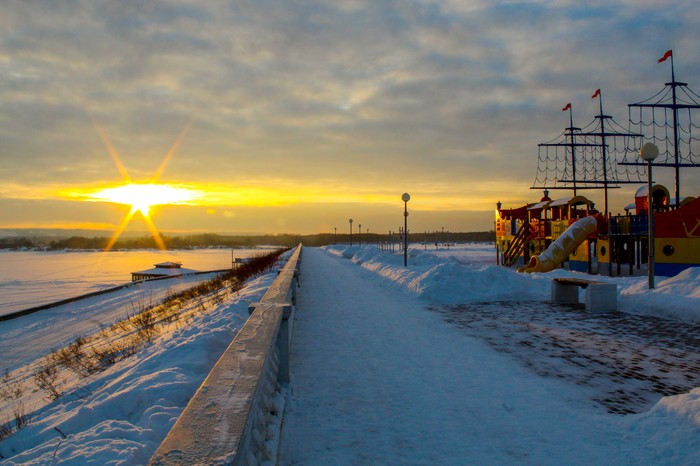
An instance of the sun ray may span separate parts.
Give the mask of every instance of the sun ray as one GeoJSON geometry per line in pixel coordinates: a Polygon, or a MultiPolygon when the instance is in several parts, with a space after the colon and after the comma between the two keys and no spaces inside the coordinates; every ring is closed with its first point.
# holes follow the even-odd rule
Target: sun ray
{"type": "Polygon", "coordinates": [[[189,131],[192,125],[192,119],[190,119],[181,131],[175,141],[162,161],[160,165],[151,179],[151,182],[155,183],[160,177],[162,173],[165,169],[170,160],[181,144],[189,131]]]}
{"type": "Polygon", "coordinates": [[[135,214],[136,210],[132,208],[129,213],[127,213],[118,229],[117,229],[107,245],[104,250],[105,252],[111,250],[114,245],[118,240],[121,235],[135,214]]]}
{"type": "Polygon", "coordinates": [[[150,217],[150,215],[141,213],[152,235],[155,242],[159,249],[163,251],[167,250],[167,249],[161,236],[155,225],[150,217]]]}
{"type": "Polygon", "coordinates": [[[93,116],[86,110],[88,116],[104,145],[106,149],[116,166],[124,181],[128,182],[132,181],[126,170],[116,149],[113,145],[101,126],[93,116]]]}

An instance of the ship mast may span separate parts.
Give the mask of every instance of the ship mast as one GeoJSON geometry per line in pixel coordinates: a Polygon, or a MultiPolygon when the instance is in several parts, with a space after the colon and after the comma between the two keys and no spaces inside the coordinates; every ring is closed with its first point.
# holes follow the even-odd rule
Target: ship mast
{"type": "Polygon", "coordinates": [[[573,193],[575,197],[577,195],[576,176],[576,166],[575,147],[576,147],[574,135],[574,130],[580,131],[580,128],[575,128],[573,124],[573,115],[572,106],[570,102],[567,106],[569,110],[569,115],[570,125],[568,129],[570,134],[570,144],[572,171],[573,189],[573,193]]]}
{"type": "Polygon", "coordinates": [[[554,147],[565,147],[569,149],[571,161],[571,180],[565,180],[559,179],[554,181],[573,184],[570,186],[561,186],[544,184],[544,186],[531,187],[531,189],[572,189],[575,197],[579,189],[599,189],[596,187],[580,186],[581,183],[585,183],[585,180],[577,180],[577,168],[576,149],[582,147],[598,147],[601,145],[584,142],[578,142],[578,137],[582,135],[580,128],[574,126],[573,119],[572,104],[568,102],[562,111],[569,110],[569,127],[565,128],[564,136],[566,141],[560,142],[541,143],[537,146],[541,148],[554,147]]]}
{"type": "MultiPolygon", "coordinates": [[[[653,113],[655,109],[663,109],[664,113],[668,110],[672,112],[673,157],[671,161],[668,156],[665,161],[654,162],[654,166],[669,167],[674,168],[675,182],[675,207],[680,207],[680,167],[698,167],[699,165],[690,160],[690,163],[685,163],[681,154],[680,147],[681,142],[679,130],[681,131],[678,111],[682,109],[700,109],[700,106],[688,92],[692,92],[687,87],[687,83],[676,81],[672,50],[668,50],[658,61],[659,64],[670,58],[671,68],[671,82],[664,83],[666,88],[670,88],[671,102],[665,102],[661,99],[653,103],[649,103],[650,98],[645,101],[628,105],[629,109],[636,108],[651,108],[653,113]],[[679,99],[678,92],[681,89],[689,99],[679,99]]],[[[622,165],[646,165],[646,162],[640,162],[623,162],[622,165]]],[[[693,156],[689,147],[689,156],[693,156]]],[[[642,124],[641,113],[640,114],[640,124],[642,124]]],[[[653,139],[657,139],[654,131],[653,139]]],[[[652,125],[656,126],[656,122],[652,122],[652,125]]],[[[670,155],[670,149],[666,154],[670,155]]],[[[690,144],[691,140],[686,141],[690,144]]]]}
{"type": "MultiPolygon", "coordinates": [[[[606,120],[613,120],[612,116],[604,114],[603,109],[602,89],[597,89],[592,98],[598,97],[599,101],[599,115],[594,117],[600,120],[600,131],[583,133],[588,136],[599,137],[601,140],[602,163],[604,198],[604,214],[607,215],[609,211],[609,203],[608,190],[611,184],[636,184],[642,181],[624,181],[617,179],[610,181],[608,175],[608,145],[605,138],[612,137],[640,137],[643,135],[632,133],[610,132],[606,131],[606,120]]],[[[601,183],[597,180],[591,180],[590,183],[601,183]]]]}

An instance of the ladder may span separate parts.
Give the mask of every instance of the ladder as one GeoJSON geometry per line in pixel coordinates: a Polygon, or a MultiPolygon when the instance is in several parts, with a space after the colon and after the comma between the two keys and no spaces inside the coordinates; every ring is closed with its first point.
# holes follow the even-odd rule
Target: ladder
{"type": "Polygon", "coordinates": [[[513,266],[521,254],[525,255],[527,243],[530,235],[529,221],[524,221],[513,238],[508,248],[503,252],[502,261],[503,265],[508,267],[513,266]]]}

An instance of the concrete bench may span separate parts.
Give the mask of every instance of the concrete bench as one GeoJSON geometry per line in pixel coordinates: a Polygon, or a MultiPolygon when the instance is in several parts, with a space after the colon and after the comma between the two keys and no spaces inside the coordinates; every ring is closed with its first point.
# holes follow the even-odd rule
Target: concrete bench
{"type": "Polygon", "coordinates": [[[568,278],[556,278],[552,280],[551,291],[551,298],[553,303],[579,303],[578,294],[578,288],[586,288],[585,307],[587,311],[617,311],[617,284],[584,279],[568,278]]]}

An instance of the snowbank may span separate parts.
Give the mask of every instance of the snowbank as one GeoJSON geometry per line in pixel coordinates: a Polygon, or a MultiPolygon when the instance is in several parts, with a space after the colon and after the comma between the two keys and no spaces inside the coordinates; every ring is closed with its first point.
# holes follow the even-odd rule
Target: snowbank
{"type": "MultiPolygon", "coordinates": [[[[281,464],[696,464],[700,453],[700,388],[681,395],[664,397],[645,413],[620,415],[607,412],[591,397],[592,387],[559,377],[544,375],[517,358],[519,336],[489,334],[512,352],[500,350],[425,309],[426,304],[532,300],[549,302],[551,277],[586,275],[560,270],[545,274],[527,275],[493,265],[481,256],[471,262],[467,247],[440,251],[412,250],[409,267],[404,269],[402,255],[382,252],[373,247],[332,245],[323,249],[345,262],[340,264],[317,251],[305,253],[306,263],[295,340],[294,384],[283,435],[281,464]]],[[[660,297],[658,302],[648,304],[649,312],[662,315],[676,300],[658,289],[650,292],[641,288],[647,277],[617,279],[595,278],[618,283],[621,299],[631,313],[637,305],[628,298],[648,294],[660,297]]],[[[698,304],[696,278],[692,275],[659,285],[678,295],[678,301],[698,304]]],[[[586,328],[581,329],[582,351],[586,352],[586,328]]],[[[545,325],[537,331],[558,331],[545,325]]],[[[582,372],[592,371],[591,367],[579,367],[582,372]]],[[[596,335],[589,335],[591,345],[596,335]]]]}
{"type": "Polygon", "coordinates": [[[146,464],[168,432],[181,412],[248,316],[247,308],[250,302],[259,301],[276,276],[271,273],[253,281],[230,300],[169,334],[162,334],[148,347],[137,356],[130,358],[95,376],[93,381],[80,389],[65,395],[34,414],[30,424],[0,443],[0,459],[7,465],[82,464],[125,465],[146,464]]]}
{"type": "Polygon", "coordinates": [[[625,277],[592,276],[583,273],[557,269],[548,273],[521,274],[512,269],[495,265],[495,251],[489,245],[470,244],[437,251],[421,250],[419,244],[409,248],[409,267],[403,268],[403,255],[381,251],[373,246],[361,246],[335,245],[324,247],[329,253],[349,259],[363,268],[391,281],[405,292],[411,293],[424,300],[444,304],[493,301],[523,301],[550,300],[551,279],[557,277],[593,278],[600,281],[612,282],[618,284],[618,309],[626,313],[671,317],[694,322],[700,322],[700,268],[688,269],[677,276],[657,281],[656,288],[649,291],[647,276],[625,277]],[[490,260],[486,263],[485,258],[490,256],[490,260]]]}

